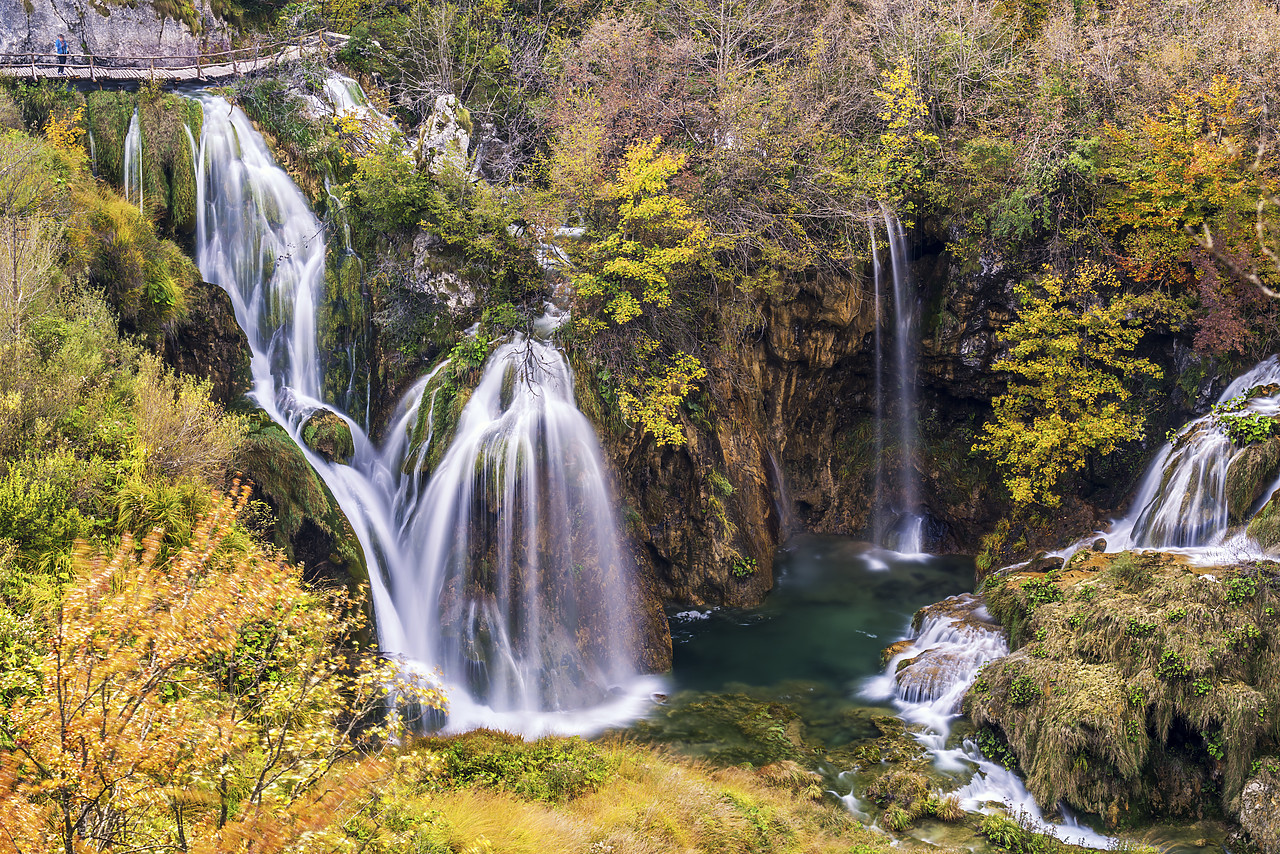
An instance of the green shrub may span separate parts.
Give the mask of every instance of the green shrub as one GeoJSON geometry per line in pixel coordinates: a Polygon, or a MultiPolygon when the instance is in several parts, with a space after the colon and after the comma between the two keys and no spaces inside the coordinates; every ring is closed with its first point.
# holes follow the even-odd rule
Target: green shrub
{"type": "Polygon", "coordinates": [[[1266,440],[1275,434],[1275,422],[1271,417],[1244,409],[1248,400],[1243,394],[1224,402],[1213,405],[1211,412],[1214,422],[1221,426],[1233,443],[1240,445],[1247,445],[1266,440]]]}
{"type": "Polygon", "coordinates": [[[1016,706],[1024,706],[1034,702],[1042,696],[1043,690],[1031,676],[1024,674],[1015,678],[1010,685],[1008,696],[1009,702],[1016,706]]]}
{"type": "Polygon", "coordinates": [[[532,799],[558,803],[595,791],[604,783],[612,769],[605,753],[593,744],[576,739],[546,738],[529,743],[509,734],[481,730],[452,739],[427,740],[426,744],[442,753],[447,784],[453,786],[477,785],[504,790],[532,799]]]}

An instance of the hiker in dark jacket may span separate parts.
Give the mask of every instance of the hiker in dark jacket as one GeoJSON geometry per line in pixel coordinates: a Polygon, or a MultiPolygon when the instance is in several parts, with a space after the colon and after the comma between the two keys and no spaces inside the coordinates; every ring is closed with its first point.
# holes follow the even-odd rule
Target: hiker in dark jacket
{"type": "Polygon", "coordinates": [[[65,68],[69,51],[65,35],[60,34],[55,41],[55,48],[58,58],[59,75],[67,73],[65,68]]]}

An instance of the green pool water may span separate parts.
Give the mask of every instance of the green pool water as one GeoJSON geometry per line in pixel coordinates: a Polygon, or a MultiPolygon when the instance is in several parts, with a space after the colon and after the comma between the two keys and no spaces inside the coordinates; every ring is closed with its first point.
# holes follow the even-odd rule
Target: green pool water
{"type": "Polygon", "coordinates": [[[882,648],[902,638],[916,609],[973,588],[974,568],[972,558],[961,556],[903,558],[848,538],[805,535],[793,538],[778,554],[779,575],[776,587],[762,606],[748,610],[719,609],[705,610],[674,609],[670,614],[673,640],[673,682],[677,691],[718,691],[773,686],[788,682],[809,682],[851,697],[863,679],[879,671],[882,648]]]}

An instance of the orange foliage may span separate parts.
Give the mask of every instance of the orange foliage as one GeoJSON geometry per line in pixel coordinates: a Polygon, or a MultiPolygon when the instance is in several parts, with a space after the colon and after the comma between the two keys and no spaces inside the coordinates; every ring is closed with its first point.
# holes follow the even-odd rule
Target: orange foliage
{"type": "MultiPolygon", "coordinates": [[[[385,702],[387,686],[409,693],[388,666],[337,654],[332,647],[356,628],[342,597],[319,596],[303,587],[299,571],[247,542],[235,521],[249,494],[242,489],[235,498],[222,497],[196,527],[189,544],[165,559],[159,530],[138,545],[127,536],[113,555],[77,555],[74,581],[51,620],[49,650],[37,666],[42,682],[38,694],[15,699],[3,715],[4,748],[0,755],[0,848],[27,852],[100,850],[114,846],[276,852],[336,817],[381,769],[372,759],[345,773],[339,786],[325,779],[335,764],[353,753],[356,733],[385,702]]],[[[428,691],[419,700],[441,707],[444,698],[428,691]]]]}

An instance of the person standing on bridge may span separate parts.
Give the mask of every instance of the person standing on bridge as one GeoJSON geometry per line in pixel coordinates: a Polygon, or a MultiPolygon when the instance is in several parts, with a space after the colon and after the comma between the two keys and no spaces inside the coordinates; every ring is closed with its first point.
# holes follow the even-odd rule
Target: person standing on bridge
{"type": "Polygon", "coordinates": [[[60,33],[55,42],[55,48],[58,58],[59,75],[65,75],[66,71],[65,67],[69,50],[65,35],[60,33]]]}

